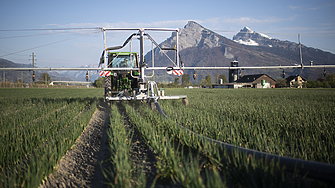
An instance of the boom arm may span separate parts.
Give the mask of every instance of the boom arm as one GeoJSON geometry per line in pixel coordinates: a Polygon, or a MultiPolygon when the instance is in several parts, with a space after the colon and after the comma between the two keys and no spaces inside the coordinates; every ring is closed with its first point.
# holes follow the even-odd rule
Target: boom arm
{"type": "MultiPolygon", "coordinates": [[[[138,70],[141,68],[0,68],[0,71],[34,71],[32,70],[39,71],[80,71],[87,70],[91,71],[96,70],[138,70]]],[[[184,67],[181,69],[188,70],[219,70],[240,69],[289,69],[302,68],[302,66],[300,65],[296,65],[292,66],[269,66],[249,67],[184,67]]],[[[304,65],[303,68],[335,68],[335,65],[307,65],[309,66],[304,65]]],[[[166,67],[146,67],[143,69],[150,70],[165,70],[168,68],[166,67]]],[[[173,69],[180,69],[180,67],[173,67],[173,69]]]]}

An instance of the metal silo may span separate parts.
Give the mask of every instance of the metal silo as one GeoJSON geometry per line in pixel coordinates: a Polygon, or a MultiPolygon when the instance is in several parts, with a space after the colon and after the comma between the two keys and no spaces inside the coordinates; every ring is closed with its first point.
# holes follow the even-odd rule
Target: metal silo
{"type": "MultiPolygon", "coordinates": [[[[229,83],[231,83],[237,81],[238,75],[238,70],[236,69],[230,69],[229,72],[229,83]]],[[[232,61],[231,63],[231,67],[238,67],[238,61],[232,61]]]]}

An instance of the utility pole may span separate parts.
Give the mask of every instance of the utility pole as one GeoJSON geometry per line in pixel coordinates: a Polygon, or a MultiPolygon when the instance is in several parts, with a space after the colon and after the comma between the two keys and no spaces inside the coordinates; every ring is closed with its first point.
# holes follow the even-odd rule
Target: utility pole
{"type": "MultiPolygon", "coordinates": [[[[37,59],[35,59],[36,55],[35,56],[33,52],[32,55],[29,55],[33,58],[28,60],[32,60],[32,66],[34,69],[35,63],[36,60],[37,62],[37,59]]],[[[35,72],[33,69],[33,75],[32,80],[34,84],[35,81],[35,72]]]]}
{"type": "Polygon", "coordinates": [[[299,45],[300,53],[300,63],[302,64],[300,64],[303,69],[302,56],[301,44],[300,39],[300,34],[298,34],[299,45]]]}
{"type": "MultiPolygon", "coordinates": [[[[6,82],[5,75],[5,71],[3,71],[3,80],[5,84],[6,82]]],[[[4,66],[3,67],[4,69],[4,66]]]]}

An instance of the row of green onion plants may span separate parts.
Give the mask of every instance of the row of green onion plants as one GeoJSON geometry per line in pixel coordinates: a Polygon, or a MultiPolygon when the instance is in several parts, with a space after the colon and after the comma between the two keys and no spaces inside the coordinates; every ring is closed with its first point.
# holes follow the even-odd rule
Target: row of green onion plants
{"type": "Polygon", "coordinates": [[[107,132],[109,139],[109,147],[111,152],[111,156],[109,160],[111,164],[112,168],[102,168],[104,176],[107,180],[107,184],[112,187],[145,187],[146,183],[145,175],[141,169],[136,169],[131,159],[130,155],[130,151],[132,140],[132,131],[127,130],[124,123],[124,117],[119,114],[118,109],[115,103],[111,103],[111,107],[110,122],[110,126],[107,132]]]}
{"type": "MultiPolygon", "coordinates": [[[[0,187],[37,187],[50,173],[54,171],[57,164],[65,154],[72,146],[85,128],[92,116],[100,99],[95,96],[89,97],[84,90],[80,91],[71,90],[75,97],[79,92],[83,96],[74,98],[66,94],[63,99],[61,95],[64,91],[53,90],[52,93],[58,93],[57,99],[49,96],[51,90],[34,90],[38,96],[44,94],[42,99],[32,98],[25,98],[28,102],[21,103],[33,105],[19,111],[19,107],[24,107],[16,97],[6,97],[6,103],[12,102],[14,106],[18,107],[17,112],[13,113],[7,113],[1,121],[1,130],[0,141],[3,145],[0,156],[0,187]]],[[[2,108],[4,115],[9,108],[2,108]]],[[[21,90],[22,94],[26,90],[21,90]]]]}
{"type": "Polygon", "coordinates": [[[210,165],[207,157],[202,156],[199,152],[187,149],[189,142],[197,140],[197,138],[189,135],[186,131],[179,128],[174,124],[171,124],[171,121],[167,120],[162,116],[156,112],[152,111],[145,106],[138,106],[126,104],[126,110],[131,122],[142,136],[148,146],[153,150],[156,155],[156,162],[155,166],[157,170],[155,180],[151,186],[154,187],[157,182],[170,184],[173,183],[183,187],[225,187],[221,177],[217,170],[214,166],[210,165]],[[180,142],[175,138],[181,136],[186,140],[187,144],[183,142],[180,142]],[[207,174],[206,178],[203,177],[203,173],[207,174]]]}

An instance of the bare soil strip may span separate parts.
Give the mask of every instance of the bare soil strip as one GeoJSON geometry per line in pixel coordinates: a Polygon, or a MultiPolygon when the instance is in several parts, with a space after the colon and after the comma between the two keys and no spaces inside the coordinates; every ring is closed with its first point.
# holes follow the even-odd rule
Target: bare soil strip
{"type": "Polygon", "coordinates": [[[109,107],[104,103],[102,102],[94,114],[88,125],[73,147],[66,154],[58,164],[54,173],[50,174],[40,187],[99,187],[97,188],[108,187],[103,183],[107,181],[103,177],[100,167],[100,163],[105,168],[109,168],[102,162],[111,157],[108,148],[108,137],[105,129],[108,127],[110,119],[109,107]]]}
{"type": "MultiPolygon", "coordinates": [[[[78,139],[74,145],[59,162],[54,173],[50,174],[44,182],[40,186],[40,188],[59,187],[95,187],[100,188],[109,187],[104,183],[107,182],[102,173],[101,167],[105,169],[112,169],[110,158],[111,154],[109,150],[107,130],[110,123],[110,106],[103,102],[102,102],[91,119],[89,124],[78,139]]],[[[145,187],[151,187],[157,174],[155,166],[156,160],[154,152],[145,143],[143,139],[134,127],[134,126],[129,123],[129,118],[126,113],[124,106],[120,103],[117,103],[118,108],[120,113],[124,119],[125,128],[132,133],[132,138],[130,154],[136,171],[143,171],[146,175],[147,182],[145,187]]],[[[158,180],[155,184],[155,187],[181,187],[171,182],[166,182],[158,180]]],[[[114,177],[110,177],[112,181],[114,177]]]]}

